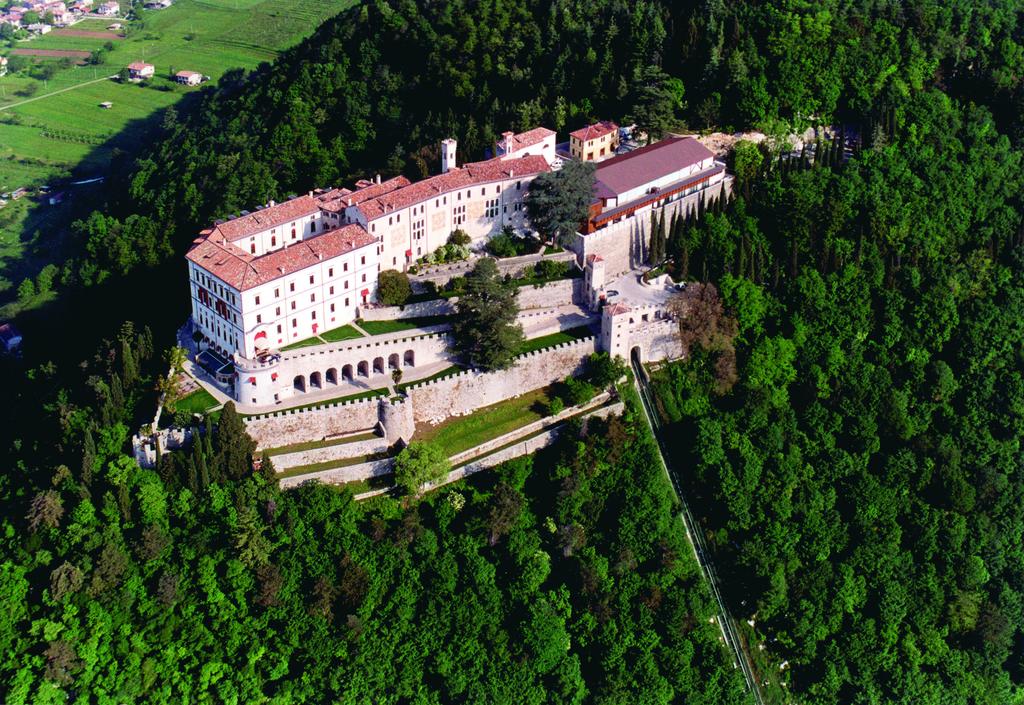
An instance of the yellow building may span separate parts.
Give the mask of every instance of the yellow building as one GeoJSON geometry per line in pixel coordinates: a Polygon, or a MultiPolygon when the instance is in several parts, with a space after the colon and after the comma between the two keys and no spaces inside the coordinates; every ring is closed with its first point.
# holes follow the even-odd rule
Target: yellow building
{"type": "Polygon", "coordinates": [[[614,155],[619,145],[619,128],[617,124],[611,121],[601,121],[577,130],[570,134],[570,153],[572,157],[585,161],[599,161],[614,155]]]}

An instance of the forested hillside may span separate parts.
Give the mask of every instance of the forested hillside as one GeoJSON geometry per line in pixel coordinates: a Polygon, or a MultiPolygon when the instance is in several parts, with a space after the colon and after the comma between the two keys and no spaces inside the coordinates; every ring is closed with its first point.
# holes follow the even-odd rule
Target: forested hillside
{"type": "Polygon", "coordinates": [[[1024,181],[1021,157],[983,108],[958,106],[936,90],[913,96],[902,108],[908,123],[892,134],[876,133],[875,143],[844,165],[814,166],[794,161],[768,168],[756,150],[747,150],[750,199],[739,198],[726,212],[680,230],[669,246],[688,273],[717,283],[724,307],[707,307],[712,323],[692,333],[694,357],[658,372],[656,386],[679,463],[688,473],[738,617],[753,619],[776,664],[788,660],[790,688],[807,703],[1011,703],[1020,699],[1024,673],[1024,556],[1018,539],[1024,530],[1024,245],[1019,197],[1024,181]]]}
{"type": "Polygon", "coordinates": [[[75,296],[27,321],[26,359],[0,361],[8,402],[0,406],[2,539],[0,691],[9,702],[231,700],[465,702],[743,702],[742,685],[719,649],[707,599],[681,537],[642,426],[630,416],[546,454],[413,506],[355,506],[347,496],[316,488],[281,494],[243,470],[246,443],[230,420],[160,472],[140,471],[127,456],[126,438],[152,411],[154,374],[188,303],[181,255],[197,230],[215,218],[288,193],[380,173],[432,171],[438,138],[457,135],[463,159],[476,159],[500,131],[542,123],[563,131],[593,117],[658,119],[689,127],[760,128],[773,135],[817,121],[844,125],[865,138],[852,156],[823,145],[817,164],[744,145],[735,154],[738,199],[697,223],[679,224],[667,246],[676,274],[715,284],[724,303],[710,330],[692,332],[693,359],[661,370],[655,381],[673,436],[738,618],[755,618],[761,658],[800,703],[1012,703],[1020,700],[1024,671],[1023,496],[1024,243],[1021,236],[1022,16],[1016,2],[791,3],[655,2],[394,2],[365,2],[324,25],[312,39],[252,73],[233,72],[164,122],[144,156],[121,158],[98,213],[75,226],[82,246],[58,279],[75,296]],[[117,329],[130,310],[140,327],[117,329]]]}
{"type": "Polygon", "coordinates": [[[918,1],[880,6],[873,3],[673,3],[637,0],[418,3],[411,0],[378,0],[362,4],[324,24],[310,40],[252,73],[229,73],[184,115],[170,111],[154,147],[136,163],[118,165],[107,211],[119,221],[80,228],[87,261],[80,269],[86,282],[176,256],[202,224],[290,193],[344,183],[378,172],[419,176],[437,171],[437,142],[446,135],[459,137],[461,160],[478,160],[502,131],[544,124],[565,134],[593,118],[652,120],[680,126],[760,127],[774,133],[817,120],[846,122],[871,132],[874,125],[902,122],[905,100],[925,88],[937,87],[958,98],[988,103],[1006,133],[1017,132],[1024,58],[1016,3],[918,1]],[[652,98],[648,89],[671,85],[672,98],[652,98]],[[141,254],[124,244],[144,242],[141,254]]]}

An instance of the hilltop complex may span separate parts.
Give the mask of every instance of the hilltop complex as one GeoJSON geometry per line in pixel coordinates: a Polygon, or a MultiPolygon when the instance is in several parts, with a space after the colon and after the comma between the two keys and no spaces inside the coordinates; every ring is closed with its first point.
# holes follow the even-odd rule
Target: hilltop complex
{"type": "MultiPolygon", "coordinates": [[[[541,127],[519,134],[506,132],[495,146],[495,157],[486,161],[457,165],[455,139],[441,142],[441,173],[414,183],[402,176],[356,182],[355,187],[321,189],[221,221],[202,231],[187,254],[192,303],[192,326],[200,350],[209,350],[218,362],[218,379],[241,404],[276,404],[306,388],[279,353],[280,348],[349,324],[377,302],[377,277],[383,269],[407,270],[415,261],[445,245],[455,229],[469,234],[472,249],[481,250],[487,239],[508,228],[530,233],[524,200],[536,175],[561,167],[553,131],[541,127]]],[[[672,138],[601,161],[597,167],[594,201],[573,245],[577,267],[585,269],[588,291],[577,297],[595,312],[604,302],[605,281],[641,265],[652,210],[695,209],[698,194],[715,195],[728,184],[723,165],[714,161],[713,154],[693,138],[672,138]]],[[[328,365],[327,379],[337,385],[339,369],[367,376],[385,373],[383,365],[356,364],[340,359],[328,365]]],[[[394,357],[412,366],[413,351],[397,351],[394,357]]],[[[613,122],[600,125],[606,137],[613,122]]]]}

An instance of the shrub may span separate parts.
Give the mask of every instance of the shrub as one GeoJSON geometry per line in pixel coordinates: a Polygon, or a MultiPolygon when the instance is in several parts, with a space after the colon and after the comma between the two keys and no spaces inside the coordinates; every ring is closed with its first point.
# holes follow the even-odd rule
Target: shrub
{"type": "Polygon", "coordinates": [[[458,246],[469,246],[471,242],[470,236],[463,229],[455,229],[450,235],[447,242],[450,244],[458,246]]]}
{"type": "Polygon", "coordinates": [[[565,408],[565,404],[563,400],[559,397],[554,397],[550,402],[548,406],[548,413],[550,416],[554,416],[562,412],[565,408]]]}
{"type": "Polygon", "coordinates": [[[627,368],[624,362],[618,358],[612,358],[607,352],[591,353],[587,363],[586,377],[591,383],[599,388],[606,388],[626,374],[627,368]]]}
{"type": "Polygon", "coordinates": [[[502,258],[509,257],[513,257],[518,254],[513,239],[508,235],[503,233],[490,239],[487,244],[487,250],[496,257],[502,258]]]}
{"type": "Polygon", "coordinates": [[[535,265],[535,270],[538,277],[548,279],[555,279],[564,277],[568,273],[569,267],[569,262],[550,260],[541,260],[535,265]]]}
{"type": "Polygon", "coordinates": [[[396,456],[394,474],[396,484],[408,494],[418,494],[420,486],[424,483],[444,476],[450,470],[450,463],[438,446],[425,442],[415,441],[411,443],[396,456]]]}
{"type": "Polygon", "coordinates": [[[390,306],[396,306],[403,305],[411,295],[411,288],[407,274],[394,270],[385,270],[380,273],[378,280],[378,298],[381,303],[390,306]]]}
{"type": "Polygon", "coordinates": [[[581,379],[575,378],[570,376],[565,379],[564,386],[569,402],[575,406],[583,404],[591,400],[596,395],[596,388],[591,384],[581,379]]]}

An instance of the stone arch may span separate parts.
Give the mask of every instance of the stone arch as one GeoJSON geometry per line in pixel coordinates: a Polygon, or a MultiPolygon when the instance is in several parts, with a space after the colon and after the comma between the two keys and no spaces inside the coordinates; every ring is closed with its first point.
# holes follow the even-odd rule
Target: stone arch
{"type": "Polygon", "coordinates": [[[336,368],[329,368],[326,372],[325,376],[327,384],[338,385],[338,372],[336,368]]]}
{"type": "Polygon", "coordinates": [[[296,375],[293,381],[293,390],[300,392],[306,392],[306,386],[305,377],[302,375],[296,375]]]}
{"type": "Polygon", "coordinates": [[[323,387],[322,380],[322,376],[319,371],[315,371],[309,375],[309,387],[314,388],[320,389],[323,387]]]}
{"type": "Polygon", "coordinates": [[[353,380],[353,366],[350,364],[345,364],[342,369],[342,377],[344,380],[351,381],[353,380]]]}
{"type": "Polygon", "coordinates": [[[638,364],[642,364],[644,357],[642,348],[638,345],[636,345],[631,348],[630,353],[630,360],[638,364]]]}
{"type": "Polygon", "coordinates": [[[407,367],[415,367],[415,351],[410,349],[404,352],[404,365],[407,367]]]}
{"type": "Polygon", "coordinates": [[[358,375],[362,377],[369,377],[369,363],[365,360],[359,362],[357,366],[358,375]]]}
{"type": "Polygon", "coordinates": [[[400,363],[400,357],[398,353],[391,353],[388,358],[388,368],[394,370],[399,369],[400,363]]]}
{"type": "Polygon", "coordinates": [[[384,374],[384,357],[378,357],[373,359],[373,372],[375,373],[384,374]]]}

